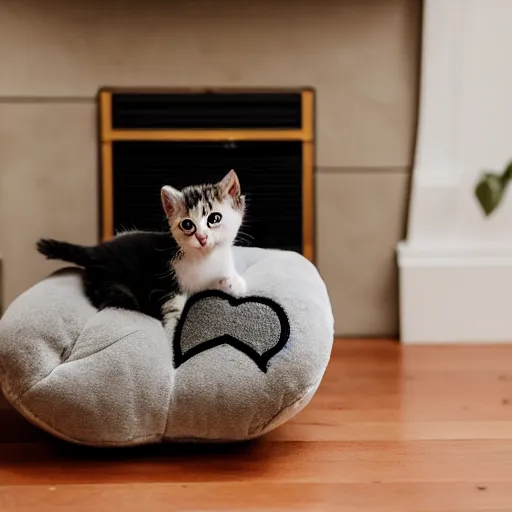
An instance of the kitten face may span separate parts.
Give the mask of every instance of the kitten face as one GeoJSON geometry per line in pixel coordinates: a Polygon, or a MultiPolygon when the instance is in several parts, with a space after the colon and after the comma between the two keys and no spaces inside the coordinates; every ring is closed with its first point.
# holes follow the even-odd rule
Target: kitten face
{"type": "Polygon", "coordinates": [[[244,197],[241,193],[238,177],[234,171],[230,171],[219,183],[187,187],[180,191],[167,185],[161,189],[162,205],[167,216],[170,230],[175,240],[186,253],[202,254],[210,251],[217,246],[229,245],[233,244],[243,219],[245,204],[244,197]]]}

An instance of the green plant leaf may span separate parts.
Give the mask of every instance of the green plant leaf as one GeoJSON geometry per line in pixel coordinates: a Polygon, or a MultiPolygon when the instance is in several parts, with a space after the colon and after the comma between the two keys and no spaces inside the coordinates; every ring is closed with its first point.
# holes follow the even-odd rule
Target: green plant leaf
{"type": "Polygon", "coordinates": [[[475,192],[476,197],[482,208],[486,216],[489,216],[499,205],[503,197],[504,192],[508,183],[508,179],[503,179],[504,177],[496,174],[486,173],[480,180],[476,187],[475,192]]]}

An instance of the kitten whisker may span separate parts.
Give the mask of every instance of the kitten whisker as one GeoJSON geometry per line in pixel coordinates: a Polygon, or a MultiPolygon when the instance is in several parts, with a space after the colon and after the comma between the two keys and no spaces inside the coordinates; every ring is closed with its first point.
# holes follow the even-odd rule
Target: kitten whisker
{"type": "Polygon", "coordinates": [[[254,237],[249,233],[245,232],[241,230],[239,230],[238,234],[247,238],[254,240],[254,237]]]}

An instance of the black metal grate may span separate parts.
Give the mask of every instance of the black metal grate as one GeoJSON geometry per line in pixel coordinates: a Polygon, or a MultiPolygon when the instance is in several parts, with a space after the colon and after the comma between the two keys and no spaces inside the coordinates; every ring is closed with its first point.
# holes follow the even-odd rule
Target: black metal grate
{"type": "Polygon", "coordinates": [[[302,143],[298,141],[285,141],[203,142],[119,141],[113,143],[114,199],[114,226],[116,231],[134,228],[145,230],[167,230],[160,202],[160,188],[167,184],[180,188],[195,183],[215,182],[231,169],[235,169],[240,178],[242,189],[247,197],[247,210],[246,223],[242,229],[250,238],[242,236],[239,245],[244,245],[243,237],[254,246],[292,250],[302,253],[302,143]]]}
{"type": "Polygon", "coordinates": [[[113,129],[300,129],[302,125],[301,93],[213,93],[113,93],[112,98],[113,129]]]}

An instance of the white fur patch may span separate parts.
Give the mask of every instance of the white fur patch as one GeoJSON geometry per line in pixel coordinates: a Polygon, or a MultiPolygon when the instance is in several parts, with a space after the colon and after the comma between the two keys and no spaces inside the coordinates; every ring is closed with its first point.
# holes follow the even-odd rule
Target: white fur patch
{"type": "MultiPolygon", "coordinates": [[[[178,259],[171,263],[182,293],[189,295],[208,289],[218,289],[234,295],[244,295],[247,287],[245,281],[237,272],[235,268],[232,248],[243,219],[243,209],[234,209],[232,199],[229,195],[224,202],[213,202],[211,210],[205,200],[199,200],[195,207],[188,211],[182,208],[174,210],[174,214],[169,219],[169,227],[174,238],[180,246],[183,252],[178,259]],[[187,234],[179,227],[183,219],[189,219],[195,224],[195,232],[187,234]],[[217,224],[208,225],[208,219],[209,215],[216,212],[222,215],[221,221],[217,224]],[[202,238],[206,237],[206,244],[202,246],[195,234],[202,238]]],[[[164,324],[174,325],[176,321],[176,314],[165,315],[164,324]]]]}

